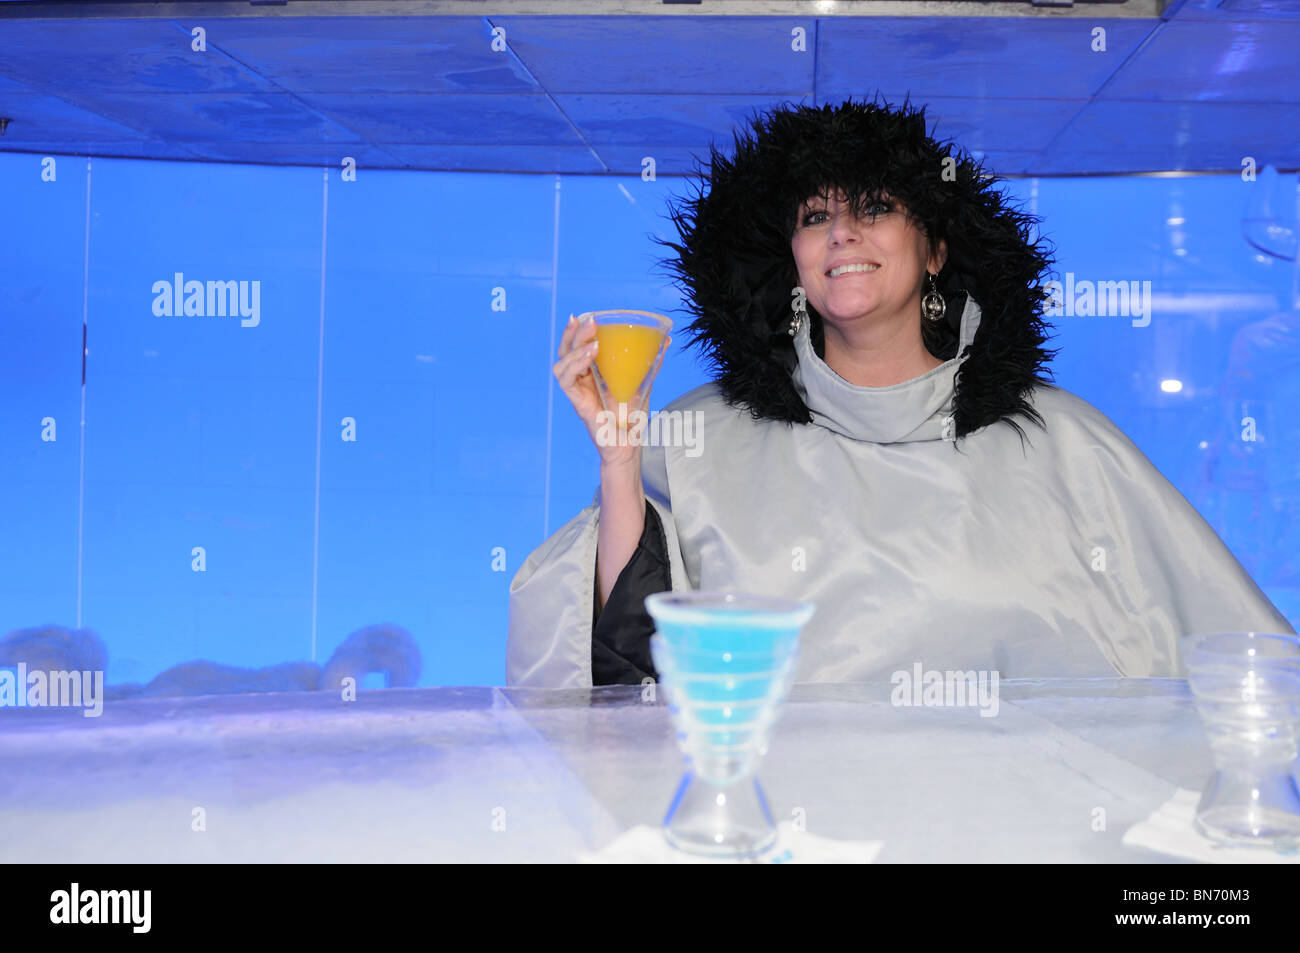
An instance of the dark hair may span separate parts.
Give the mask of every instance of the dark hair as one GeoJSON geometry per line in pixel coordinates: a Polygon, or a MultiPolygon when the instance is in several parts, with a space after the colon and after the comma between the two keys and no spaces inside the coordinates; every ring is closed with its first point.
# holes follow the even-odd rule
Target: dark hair
{"type": "MultiPolygon", "coordinates": [[[[1045,368],[1055,351],[1042,348],[1048,334],[1041,313],[1049,295],[1040,282],[1053,260],[1029,232],[1040,220],[1011,207],[991,176],[963,148],[928,137],[923,107],[848,100],[838,107],[784,104],[748,120],[754,131],[736,130],[734,156],[725,156],[710,142],[710,170],[705,174],[696,156],[696,195],[685,200],[686,210],[668,205],[682,243],[653,239],[676,253],[664,262],[688,299],[690,346],[700,347],[728,404],[747,407],[753,416],[807,424],[811,418],[790,377],[795,359],[789,327],[793,289],[800,283],[790,244],[801,205],[811,196],[841,189],[853,209],[860,212],[887,192],[926,234],[933,252],[944,239],[949,253],[936,281],[948,306],[945,322],[921,322],[925,346],[943,361],[955,357],[965,294],[971,294],[982,309],[981,324],[957,375],[954,431],[959,438],[1003,418],[1023,436],[1013,417],[1017,413],[1044,425],[1025,397],[1051,373],[1045,368]]],[[[808,302],[813,345],[821,351],[825,344],[822,318],[808,302]]]]}

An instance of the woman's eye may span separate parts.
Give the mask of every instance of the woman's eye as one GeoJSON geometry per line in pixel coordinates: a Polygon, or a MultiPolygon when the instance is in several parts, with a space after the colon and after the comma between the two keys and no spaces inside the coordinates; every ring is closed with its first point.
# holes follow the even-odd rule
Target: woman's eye
{"type": "MultiPolygon", "coordinates": [[[[886,214],[892,211],[892,207],[888,203],[882,202],[873,202],[866,208],[864,217],[869,218],[874,221],[879,215],[886,214]]],[[[819,210],[806,213],[803,218],[803,225],[808,226],[821,223],[812,221],[816,216],[826,216],[828,213],[824,210],[819,210]]]]}

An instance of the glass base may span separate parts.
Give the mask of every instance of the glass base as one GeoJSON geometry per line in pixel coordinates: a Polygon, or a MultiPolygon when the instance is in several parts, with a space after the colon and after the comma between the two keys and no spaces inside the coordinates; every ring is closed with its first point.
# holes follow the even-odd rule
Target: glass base
{"type": "Polygon", "coordinates": [[[1288,766],[1281,766],[1276,772],[1268,773],[1222,770],[1212,777],[1203,792],[1195,814],[1194,827],[1202,835],[1218,842],[1232,845],[1284,849],[1300,846],[1300,792],[1288,766]]]}
{"type": "Polygon", "coordinates": [[[725,785],[713,784],[688,771],[683,778],[664,821],[665,838],[672,846],[688,853],[717,858],[744,859],[757,857],[774,846],[777,840],[777,830],[758,779],[752,776],[743,777],[725,785]]]}

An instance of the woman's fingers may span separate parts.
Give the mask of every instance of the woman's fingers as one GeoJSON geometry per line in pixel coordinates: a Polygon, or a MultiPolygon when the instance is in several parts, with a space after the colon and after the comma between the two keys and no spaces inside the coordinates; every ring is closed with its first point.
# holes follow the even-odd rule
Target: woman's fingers
{"type": "Polygon", "coordinates": [[[596,352],[596,344],[594,341],[575,348],[553,365],[553,371],[562,388],[567,391],[573,386],[577,379],[587,372],[596,352]]]}
{"type": "Polygon", "coordinates": [[[562,335],[558,356],[563,357],[575,347],[590,340],[595,337],[596,326],[594,321],[579,322],[572,314],[562,335]]]}
{"type": "Polygon", "coordinates": [[[557,356],[562,357],[569,351],[577,324],[576,318],[571,314],[563,332],[557,356]]]}
{"type": "Polygon", "coordinates": [[[573,385],[577,375],[573,368],[576,352],[563,358],[553,366],[553,373],[562,389],[567,393],[573,385]]]}

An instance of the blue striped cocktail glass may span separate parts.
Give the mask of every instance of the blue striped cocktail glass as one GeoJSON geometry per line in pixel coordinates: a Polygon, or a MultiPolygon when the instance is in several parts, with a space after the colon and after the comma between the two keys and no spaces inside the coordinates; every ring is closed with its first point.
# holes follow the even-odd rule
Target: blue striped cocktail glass
{"type": "Polygon", "coordinates": [[[663,823],[669,843],[688,852],[720,857],[741,858],[757,856],[774,844],[777,832],[754,768],[766,750],[767,738],[795,675],[800,631],[814,613],[813,604],[740,593],[699,592],[667,593],[648,596],[645,606],[657,625],[650,647],[688,767],[663,823]]]}

